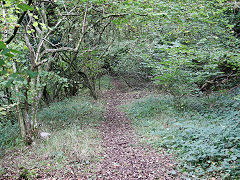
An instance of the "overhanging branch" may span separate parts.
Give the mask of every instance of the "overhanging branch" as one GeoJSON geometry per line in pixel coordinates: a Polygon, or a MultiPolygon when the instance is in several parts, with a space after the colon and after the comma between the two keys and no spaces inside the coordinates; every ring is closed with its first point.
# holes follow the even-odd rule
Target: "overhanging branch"
{"type": "MultiPolygon", "coordinates": [[[[20,26],[19,26],[22,22],[25,15],[26,15],[27,11],[24,11],[22,15],[20,17],[17,22],[17,25],[15,26],[13,34],[11,35],[7,41],[4,42],[7,44],[9,44],[14,38],[15,37],[20,26]]],[[[31,5],[33,0],[29,0],[28,3],[29,7],[31,5]]]]}

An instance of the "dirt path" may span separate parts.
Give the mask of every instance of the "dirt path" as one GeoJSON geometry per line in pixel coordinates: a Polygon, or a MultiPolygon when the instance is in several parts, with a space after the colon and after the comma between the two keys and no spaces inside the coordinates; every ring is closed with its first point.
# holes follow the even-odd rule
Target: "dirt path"
{"type": "Polygon", "coordinates": [[[117,87],[104,93],[104,98],[107,103],[105,118],[105,122],[102,123],[100,129],[102,133],[103,142],[103,146],[105,150],[104,154],[104,158],[97,176],[100,179],[179,179],[180,175],[175,171],[173,170],[174,166],[173,162],[169,156],[164,154],[159,154],[150,148],[145,148],[140,146],[139,144],[130,120],[126,117],[125,113],[118,110],[117,106],[124,104],[124,102],[135,99],[134,95],[130,93],[125,93],[121,91],[124,87],[122,83],[118,80],[114,80],[113,85],[117,87]]]}

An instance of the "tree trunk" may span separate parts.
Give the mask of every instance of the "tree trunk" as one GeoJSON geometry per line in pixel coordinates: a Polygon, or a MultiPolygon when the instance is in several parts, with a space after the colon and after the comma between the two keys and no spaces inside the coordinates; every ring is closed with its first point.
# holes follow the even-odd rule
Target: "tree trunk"
{"type": "MultiPolygon", "coordinates": [[[[26,132],[25,125],[21,109],[19,105],[20,105],[20,99],[17,94],[16,98],[17,102],[16,109],[18,120],[19,125],[20,129],[20,133],[22,138],[25,139],[26,135],[26,132]]],[[[13,70],[15,74],[17,72],[16,67],[16,65],[14,61],[13,64],[13,70]]],[[[15,85],[15,90],[18,95],[19,92],[18,85],[15,85]]]]}
{"type": "Polygon", "coordinates": [[[90,94],[96,101],[98,97],[97,96],[95,89],[95,84],[94,80],[91,82],[88,77],[84,72],[78,71],[78,74],[84,79],[84,83],[88,88],[90,90],[90,94]]]}

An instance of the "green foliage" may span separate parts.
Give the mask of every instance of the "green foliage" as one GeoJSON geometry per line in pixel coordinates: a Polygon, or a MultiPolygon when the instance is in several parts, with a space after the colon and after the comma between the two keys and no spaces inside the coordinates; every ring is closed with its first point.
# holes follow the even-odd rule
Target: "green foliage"
{"type": "Polygon", "coordinates": [[[171,1],[171,5],[165,2],[161,3],[163,8],[167,12],[167,16],[159,21],[159,25],[154,25],[157,29],[154,41],[154,45],[149,53],[152,55],[151,66],[154,70],[153,74],[155,82],[169,89],[173,95],[182,95],[197,90],[197,88],[202,86],[207,81],[213,79],[222,73],[234,73],[239,65],[239,55],[238,51],[239,45],[239,39],[236,39],[231,32],[231,28],[226,17],[223,16],[223,12],[231,9],[231,6],[224,2],[202,1],[195,3],[191,1],[178,2],[178,3],[171,1]],[[179,91],[177,87],[181,84],[187,87],[179,91]],[[229,68],[229,72],[224,71],[228,66],[229,68]],[[224,41],[227,39],[231,41],[224,41]],[[166,7],[171,7],[166,9],[166,7]]]}
{"type": "MultiPolygon", "coordinates": [[[[142,22],[141,17],[135,17],[122,22],[118,27],[119,33],[118,42],[115,43],[110,54],[112,57],[112,65],[115,72],[133,73],[136,76],[141,76],[146,78],[153,77],[153,81],[160,87],[165,89],[175,96],[182,96],[190,93],[195,94],[207,81],[211,81],[223,74],[235,74],[239,73],[240,66],[239,61],[239,39],[234,35],[235,31],[233,28],[238,21],[233,19],[238,16],[239,12],[238,8],[234,10],[234,3],[223,1],[190,1],[154,1],[151,5],[146,3],[147,8],[144,12],[149,15],[145,19],[146,25],[142,22]]],[[[217,83],[212,85],[215,90],[214,86],[225,85],[235,78],[230,78],[230,81],[224,81],[221,78],[217,83]]],[[[138,10],[143,7],[138,6],[138,10]]],[[[133,2],[134,6],[138,3],[133,2]]]]}
{"type": "Polygon", "coordinates": [[[35,9],[33,7],[26,4],[19,4],[16,6],[24,11],[28,11],[28,10],[32,11],[35,9]]]}
{"type": "Polygon", "coordinates": [[[129,116],[134,119],[136,125],[145,138],[146,142],[151,144],[157,148],[165,148],[170,152],[174,152],[177,156],[180,162],[182,171],[187,171],[190,176],[207,177],[214,176],[238,178],[240,177],[239,161],[240,159],[240,128],[239,124],[240,110],[240,102],[234,99],[235,95],[229,95],[223,94],[221,95],[212,95],[208,97],[187,97],[176,103],[173,97],[163,95],[154,97],[150,96],[132,104],[127,111],[129,116]]]}

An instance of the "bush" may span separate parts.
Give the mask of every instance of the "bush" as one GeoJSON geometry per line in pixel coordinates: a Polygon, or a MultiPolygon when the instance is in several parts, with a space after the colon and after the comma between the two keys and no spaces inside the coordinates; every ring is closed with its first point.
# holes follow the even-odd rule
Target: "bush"
{"type": "Polygon", "coordinates": [[[239,122],[240,112],[240,101],[234,100],[235,94],[229,95],[224,94],[222,95],[212,95],[208,97],[190,97],[180,100],[179,104],[176,103],[171,96],[150,96],[132,104],[127,111],[129,116],[134,120],[141,133],[144,134],[145,141],[152,144],[155,148],[164,148],[173,153],[174,152],[178,157],[183,171],[187,171],[191,176],[207,177],[211,176],[234,177],[240,177],[240,134],[240,126],[239,122]]]}

